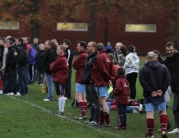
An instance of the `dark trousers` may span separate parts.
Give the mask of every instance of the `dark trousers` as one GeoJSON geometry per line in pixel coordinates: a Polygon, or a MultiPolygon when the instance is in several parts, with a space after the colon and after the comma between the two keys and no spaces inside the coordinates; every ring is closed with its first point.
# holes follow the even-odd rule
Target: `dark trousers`
{"type": "Polygon", "coordinates": [[[66,81],[65,88],[65,97],[68,97],[66,98],[71,99],[71,81],[72,71],[73,70],[69,69],[67,83],[66,81]]]}
{"type": "Polygon", "coordinates": [[[17,91],[17,74],[16,69],[9,69],[8,72],[8,78],[7,76],[9,86],[11,91],[9,92],[13,92],[15,95],[17,91]]]}
{"type": "Polygon", "coordinates": [[[94,87],[94,83],[92,82],[88,83],[90,84],[86,84],[86,94],[88,103],[91,105],[90,109],[91,107],[90,116],[91,114],[89,121],[94,121],[98,123],[99,119],[100,107],[100,105],[97,94],[94,87]]]}
{"type": "Polygon", "coordinates": [[[117,106],[118,108],[118,112],[117,125],[119,128],[123,126],[126,126],[127,117],[126,112],[126,105],[124,104],[119,104],[117,106]]]}
{"type": "Polygon", "coordinates": [[[35,66],[33,65],[29,65],[29,73],[30,79],[30,83],[33,83],[35,80],[35,66]]]}
{"type": "Polygon", "coordinates": [[[175,92],[174,95],[173,110],[174,118],[175,124],[175,128],[179,128],[179,93],[177,92],[175,92]]]}
{"type": "Polygon", "coordinates": [[[127,74],[127,81],[129,82],[130,86],[130,99],[135,99],[136,97],[136,81],[138,73],[134,72],[134,73],[127,74]]]}
{"type": "Polygon", "coordinates": [[[9,86],[9,82],[10,84],[8,77],[9,77],[8,74],[9,76],[8,71],[5,71],[3,77],[2,76],[3,80],[3,86],[2,90],[3,88],[3,93],[6,94],[11,92],[11,88],[9,86]]]}
{"type": "Polygon", "coordinates": [[[19,67],[17,68],[18,78],[19,82],[20,92],[21,95],[25,95],[28,94],[27,78],[26,72],[27,68],[25,67],[19,67]]]}
{"type": "Polygon", "coordinates": [[[37,84],[42,84],[44,79],[42,72],[42,69],[37,69],[37,84]]]}
{"type": "Polygon", "coordinates": [[[64,85],[57,82],[54,82],[54,84],[57,96],[62,95],[64,95],[64,85]]]}

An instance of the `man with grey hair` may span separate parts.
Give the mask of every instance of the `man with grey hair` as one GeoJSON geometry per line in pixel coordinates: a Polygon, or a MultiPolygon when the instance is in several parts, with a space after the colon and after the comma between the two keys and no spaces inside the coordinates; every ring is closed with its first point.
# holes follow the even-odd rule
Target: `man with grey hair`
{"type": "Polygon", "coordinates": [[[117,62],[119,65],[119,66],[123,66],[125,62],[125,57],[127,54],[127,50],[125,46],[120,42],[116,43],[115,49],[117,50],[114,52],[114,54],[115,58],[117,62]]]}
{"type": "Polygon", "coordinates": [[[92,79],[94,82],[96,92],[97,92],[101,107],[100,116],[100,125],[106,127],[111,126],[110,123],[109,114],[109,110],[106,102],[106,98],[108,95],[108,88],[109,90],[108,84],[110,81],[115,79],[115,72],[113,68],[113,63],[110,57],[106,54],[104,50],[104,46],[102,43],[98,43],[96,48],[98,52],[98,55],[95,61],[92,71],[91,75],[92,79]]]}
{"type": "Polygon", "coordinates": [[[169,85],[171,80],[170,75],[166,67],[161,64],[156,60],[156,56],[154,52],[152,52],[152,51],[148,53],[146,58],[146,62],[141,68],[139,72],[139,79],[140,83],[143,88],[144,103],[146,111],[147,120],[146,120],[148,132],[147,133],[144,137],[145,138],[154,138],[153,134],[154,124],[154,106],[157,106],[160,116],[160,121],[162,136],[162,138],[168,138],[166,134],[167,128],[168,118],[166,110],[166,104],[165,100],[164,95],[169,85]]]}

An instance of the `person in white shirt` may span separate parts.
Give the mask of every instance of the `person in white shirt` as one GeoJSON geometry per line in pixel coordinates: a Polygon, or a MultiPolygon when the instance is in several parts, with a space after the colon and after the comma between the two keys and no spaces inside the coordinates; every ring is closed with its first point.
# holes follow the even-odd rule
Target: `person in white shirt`
{"type": "Polygon", "coordinates": [[[128,49],[129,53],[128,54],[125,58],[124,68],[125,68],[127,79],[130,84],[130,99],[135,99],[136,97],[136,81],[138,73],[139,65],[139,57],[138,57],[136,52],[135,51],[135,46],[131,45],[129,45],[127,49],[128,49]]]}

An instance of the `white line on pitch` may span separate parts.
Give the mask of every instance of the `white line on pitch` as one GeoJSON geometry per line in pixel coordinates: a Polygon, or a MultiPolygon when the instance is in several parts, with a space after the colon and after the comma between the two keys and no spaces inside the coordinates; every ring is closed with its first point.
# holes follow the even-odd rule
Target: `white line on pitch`
{"type": "MultiPolygon", "coordinates": [[[[102,130],[96,128],[98,127],[94,127],[87,125],[83,124],[80,122],[70,118],[66,116],[55,115],[61,118],[66,119],[72,122],[74,122],[80,125],[95,129],[97,131],[101,133],[104,133],[109,134],[116,137],[120,138],[120,135],[118,134],[108,132],[110,131],[106,131],[102,130]]],[[[12,96],[10,96],[12,99],[23,102],[32,106],[40,109],[45,112],[52,113],[51,111],[47,109],[36,104],[32,103],[29,102],[24,100],[18,99],[16,97],[12,96]]]]}

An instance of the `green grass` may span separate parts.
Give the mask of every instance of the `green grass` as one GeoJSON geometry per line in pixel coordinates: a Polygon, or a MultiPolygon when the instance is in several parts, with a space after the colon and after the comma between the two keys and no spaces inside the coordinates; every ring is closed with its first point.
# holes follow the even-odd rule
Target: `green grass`
{"type": "MultiPolygon", "coordinates": [[[[110,128],[94,127],[83,124],[83,121],[77,121],[73,119],[73,117],[79,115],[79,109],[77,108],[71,107],[72,99],[66,101],[65,112],[65,116],[59,116],[52,114],[58,109],[57,98],[54,91],[54,101],[50,102],[43,102],[43,99],[46,98],[46,94],[41,93],[41,86],[36,86],[32,83],[29,87],[29,96],[16,97],[14,96],[0,95],[0,137],[3,138],[116,138],[114,137],[123,138],[129,138],[142,137],[146,133],[145,114],[127,114],[127,130],[121,131],[115,131],[110,128]]],[[[155,129],[154,134],[156,138],[161,136],[157,131],[159,127],[159,117],[157,112],[155,115],[155,129]]],[[[110,111],[110,117],[112,126],[116,126],[116,121],[117,113],[116,111],[110,111]]],[[[137,99],[142,98],[142,90],[140,85],[137,80],[137,99]]],[[[172,110],[170,105],[168,112],[170,119],[172,123],[172,130],[174,125],[172,110]]],[[[72,98],[75,94],[74,71],[73,70],[72,89],[72,98]]],[[[173,138],[178,138],[179,135],[168,135],[173,138]]],[[[144,63],[143,58],[142,60],[141,64],[144,63]]],[[[88,108],[88,116],[90,116],[88,108]]]]}

